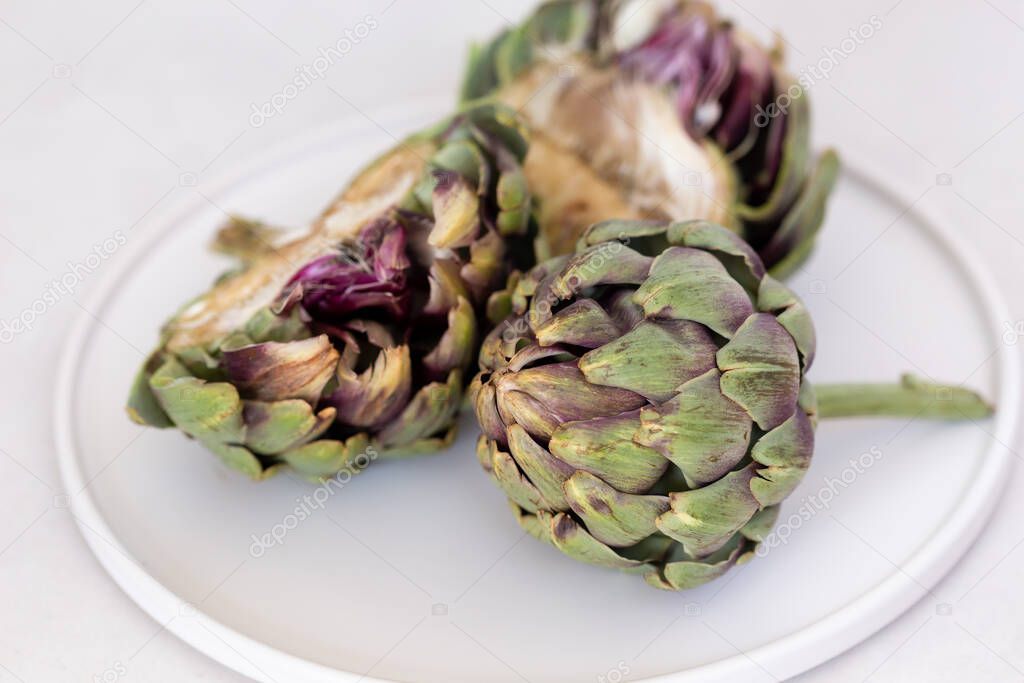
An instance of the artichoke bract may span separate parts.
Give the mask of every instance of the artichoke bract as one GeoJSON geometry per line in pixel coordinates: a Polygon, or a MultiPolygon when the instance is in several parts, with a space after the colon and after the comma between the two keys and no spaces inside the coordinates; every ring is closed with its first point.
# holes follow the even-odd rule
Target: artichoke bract
{"type": "Polygon", "coordinates": [[[824,387],[818,399],[805,377],[815,355],[815,330],[807,309],[791,291],[768,273],[755,251],[727,228],[700,221],[673,223],[607,221],[588,230],[576,254],[545,261],[520,279],[507,296],[512,315],[486,337],[471,394],[482,433],[478,445],[479,461],[508,496],[518,520],[529,533],[583,562],[639,573],[656,588],[679,590],[699,586],[751,557],[774,524],[780,503],[796,489],[811,462],[818,417],[870,414],[979,418],[988,415],[991,407],[966,389],[935,386],[908,377],[901,385],[824,387]]]}
{"type": "Polygon", "coordinates": [[[235,221],[222,233],[218,246],[243,262],[165,324],[159,346],[137,375],[127,407],[132,418],[145,425],[177,428],[197,440],[233,468],[259,479],[286,465],[311,478],[329,476],[356,463],[361,467],[376,457],[433,450],[451,443],[458,411],[482,335],[489,329],[482,317],[489,295],[505,283],[510,269],[532,264],[532,208],[521,166],[527,143],[512,111],[482,106],[466,111],[421,134],[413,136],[364,170],[303,235],[275,244],[276,232],[258,223],[235,221]]]}
{"type": "Polygon", "coordinates": [[[788,274],[806,258],[820,226],[838,168],[837,156],[829,150],[815,160],[811,151],[808,99],[800,84],[783,68],[781,48],[767,49],[720,18],[705,3],[683,0],[556,0],[543,5],[523,23],[472,52],[462,91],[464,101],[491,95],[522,112],[533,132],[525,170],[540,204],[538,217],[549,255],[568,254],[589,224],[610,218],[672,220],[706,219],[729,227],[751,244],[776,278],[788,274]]]}

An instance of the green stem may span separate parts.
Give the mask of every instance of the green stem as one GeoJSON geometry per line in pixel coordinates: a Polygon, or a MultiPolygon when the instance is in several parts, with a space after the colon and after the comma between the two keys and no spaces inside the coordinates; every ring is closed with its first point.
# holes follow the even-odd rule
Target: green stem
{"type": "Polygon", "coordinates": [[[947,420],[979,419],[991,416],[994,408],[975,392],[960,387],[930,383],[909,375],[904,375],[898,384],[846,384],[814,385],[818,403],[818,413],[821,418],[834,418],[860,416],[916,417],[947,420]]]}

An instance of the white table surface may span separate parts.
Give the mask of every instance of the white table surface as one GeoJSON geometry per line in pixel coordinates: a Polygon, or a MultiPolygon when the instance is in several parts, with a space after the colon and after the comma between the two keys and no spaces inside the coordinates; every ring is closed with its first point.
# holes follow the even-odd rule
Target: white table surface
{"type": "MultiPolygon", "coordinates": [[[[129,229],[152,211],[269,146],[340,117],[364,114],[454,90],[468,37],[484,36],[529,10],[527,0],[310,0],[294,3],[253,0],[138,0],[74,3],[51,0],[4,0],[0,7],[0,239],[0,416],[0,681],[240,681],[236,675],[177,641],[127,599],[94,559],[73,525],[56,469],[50,420],[55,359],[82,301],[109,260],[81,276],[71,292],[38,304],[34,327],[8,341],[2,326],[42,299],[51,281],[62,277],[108,237],[129,229]],[[323,48],[350,34],[360,37],[326,75],[258,128],[251,124],[252,105],[265,103],[323,48]]],[[[839,47],[850,31],[877,18],[882,26],[812,89],[818,143],[836,146],[870,165],[906,196],[947,213],[988,263],[1009,302],[1013,327],[1024,315],[1024,200],[1019,159],[1024,143],[1024,2],[1009,0],[853,0],[719,1],[721,9],[756,34],[784,26],[793,70],[818,61],[827,47],[839,47]]],[[[800,681],[1024,680],[1024,524],[1024,468],[1018,467],[988,529],[949,576],[899,620],[848,653],[802,676],[800,681]]],[[[854,226],[832,215],[830,229],[866,229],[881,235],[871,248],[885,249],[885,226],[854,226]]],[[[98,387],[118,401],[122,387],[98,387]]],[[[878,273],[886,277],[898,288],[900,273],[878,273]]]]}

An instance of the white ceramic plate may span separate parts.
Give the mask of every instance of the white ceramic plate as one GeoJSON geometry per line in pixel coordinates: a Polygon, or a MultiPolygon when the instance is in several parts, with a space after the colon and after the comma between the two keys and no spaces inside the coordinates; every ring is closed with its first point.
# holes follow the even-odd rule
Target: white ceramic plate
{"type": "MultiPolygon", "coordinates": [[[[906,420],[846,421],[821,425],[814,465],[781,517],[791,533],[786,544],[703,589],[674,595],[649,588],[640,579],[575,563],[523,534],[471,453],[475,432],[469,419],[456,446],[444,455],[376,464],[317,509],[304,501],[315,489],[283,475],[259,486],[224,470],[214,458],[176,432],[139,429],[127,420],[121,407],[142,352],[155,343],[158,326],[184,299],[203,290],[225,263],[203,249],[227,209],[288,225],[308,221],[360,164],[394,143],[377,125],[358,119],[316,133],[245,167],[233,181],[199,186],[215,205],[189,189],[176,209],[140,227],[116,256],[70,339],[60,371],[55,407],[61,463],[74,514],[95,554],[126,593],[168,630],[233,669],[262,681],[637,681],[759,681],[785,678],[823,662],[867,637],[923,596],[969,546],[999,495],[1007,469],[1020,379],[1018,367],[1000,338],[1005,315],[983,270],[946,228],[857,173],[844,172],[831,208],[829,224],[814,258],[793,283],[815,314],[820,340],[813,381],[886,380],[908,370],[978,387],[1002,405],[996,419],[974,424],[938,425],[906,420]],[[277,528],[282,541],[268,546],[254,542],[277,528]],[[850,459],[869,463],[856,475],[850,459]]],[[[373,116],[396,136],[429,118],[428,113],[373,116]]]]}

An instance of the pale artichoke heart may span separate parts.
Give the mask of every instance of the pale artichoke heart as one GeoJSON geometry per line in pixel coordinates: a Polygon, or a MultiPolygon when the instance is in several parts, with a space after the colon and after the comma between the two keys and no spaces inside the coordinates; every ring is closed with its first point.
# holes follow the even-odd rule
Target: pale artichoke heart
{"type": "Polygon", "coordinates": [[[423,170],[435,147],[427,142],[401,146],[363,171],[314,223],[306,232],[281,245],[267,244],[265,250],[248,263],[243,271],[223,280],[177,315],[168,325],[166,347],[172,351],[214,343],[243,326],[258,311],[273,304],[291,277],[307,263],[330,252],[339,241],[353,237],[363,228],[401,202],[422,176],[423,170]]]}
{"type": "Polygon", "coordinates": [[[540,61],[499,92],[499,99],[523,113],[531,128],[531,146],[524,168],[532,189],[540,200],[539,218],[544,235],[554,253],[568,253],[588,225],[611,217],[627,219],[707,219],[737,230],[738,223],[733,211],[737,198],[737,180],[731,165],[714,143],[694,140],[685,129],[667,92],[653,85],[626,77],[617,69],[596,67],[582,59],[563,62],[540,61]]]}

